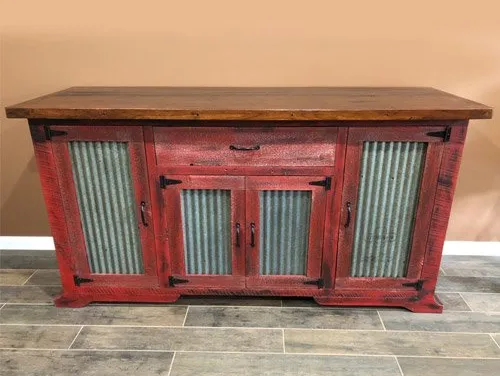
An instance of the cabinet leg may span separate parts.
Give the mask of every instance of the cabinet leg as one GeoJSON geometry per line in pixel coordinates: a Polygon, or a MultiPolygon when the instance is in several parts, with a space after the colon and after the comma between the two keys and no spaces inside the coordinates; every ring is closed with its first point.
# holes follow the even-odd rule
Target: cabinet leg
{"type": "Polygon", "coordinates": [[[91,297],[87,296],[70,296],[62,294],[60,295],[55,297],[54,299],[54,303],[56,307],[67,308],[79,308],[87,306],[88,304],[92,302],[92,301],[91,297]]]}
{"type": "Polygon", "coordinates": [[[434,294],[424,296],[421,300],[410,302],[404,305],[405,308],[415,313],[442,313],[443,309],[443,305],[439,300],[434,294]]]}

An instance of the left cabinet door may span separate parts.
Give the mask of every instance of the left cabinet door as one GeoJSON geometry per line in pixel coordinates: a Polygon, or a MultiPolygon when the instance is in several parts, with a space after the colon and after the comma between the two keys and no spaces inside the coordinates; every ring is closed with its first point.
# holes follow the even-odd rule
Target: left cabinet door
{"type": "Polygon", "coordinates": [[[142,128],[125,126],[121,127],[113,126],[98,128],[87,126],[54,126],[46,129],[47,133],[56,131],[51,143],[55,157],[67,225],[71,243],[75,285],[88,287],[98,285],[143,286],[158,286],[158,279],[156,269],[153,226],[150,207],[150,198],[147,169],[142,128]]]}
{"type": "Polygon", "coordinates": [[[163,198],[161,206],[161,228],[165,230],[165,247],[170,260],[170,266],[165,272],[164,285],[181,289],[232,288],[245,288],[244,258],[245,252],[245,214],[244,200],[245,178],[238,176],[168,175],[161,175],[160,182],[163,198]]]}

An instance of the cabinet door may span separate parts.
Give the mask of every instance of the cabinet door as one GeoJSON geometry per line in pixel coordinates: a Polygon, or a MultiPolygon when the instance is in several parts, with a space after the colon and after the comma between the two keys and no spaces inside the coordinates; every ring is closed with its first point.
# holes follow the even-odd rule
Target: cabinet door
{"type": "Polygon", "coordinates": [[[101,128],[78,126],[69,127],[55,126],[46,129],[47,133],[53,132],[52,145],[54,151],[72,251],[75,284],[82,287],[96,285],[159,285],[156,273],[153,226],[150,211],[150,201],[142,129],[138,127],[116,127],[112,126],[101,128]]]}
{"type": "Polygon", "coordinates": [[[324,176],[301,176],[275,177],[264,176],[260,177],[247,177],[246,209],[247,253],[247,287],[266,286],[318,289],[322,285],[320,277],[326,196],[327,191],[325,186],[320,185],[327,182],[324,176]]]}
{"type": "Polygon", "coordinates": [[[243,177],[231,176],[170,175],[161,177],[164,181],[162,215],[162,228],[166,228],[166,243],[168,248],[170,263],[170,274],[165,276],[165,284],[177,288],[244,287],[245,280],[244,275],[244,185],[245,181],[243,177]]]}
{"type": "Polygon", "coordinates": [[[336,288],[395,289],[414,289],[421,273],[442,152],[443,139],[435,136],[436,132],[445,131],[445,127],[400,127],[396,130],[392,128],[351,128],[349,132],[345,168],[343,195],[342,222],[340,229],[336,281],[336,288]]]}

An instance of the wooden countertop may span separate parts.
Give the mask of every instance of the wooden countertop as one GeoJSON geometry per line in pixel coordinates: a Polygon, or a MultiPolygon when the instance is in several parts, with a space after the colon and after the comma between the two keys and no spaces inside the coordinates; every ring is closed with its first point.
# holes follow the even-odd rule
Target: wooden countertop
{"type": "Polygon", "coordinates": [[[436,89],[423,87],[230,87],[73,87],[62,91],[47,95],[15,105],[6,108],[7,118],[54,119],[144,119],[167,120],[298,120],[323,121],[348,120],[405,120],[486,119],[492,117],[492,108],[436,89]]]}

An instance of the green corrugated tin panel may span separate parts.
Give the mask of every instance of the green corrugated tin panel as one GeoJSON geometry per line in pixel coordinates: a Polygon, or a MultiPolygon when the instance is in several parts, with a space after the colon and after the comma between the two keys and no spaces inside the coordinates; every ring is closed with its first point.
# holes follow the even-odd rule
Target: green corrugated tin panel
{"type": "Polygon", "coordinates": [[[312,199],[310,191],[274,190],[260,191],[260,275],[305,275],[307,267],[307,254],[309,235],[311,204],[312,199]]]}
{"type": "Polygon", "coordinates": [[[227,190],[193,189],[187,189],[181,191],[185,262],[187,274],[199,274],[218,275],[231,274],[232,270],[231,245],[231,192],[227,190]]]}
{"type": "Polygon", "coordinates": [[[402,277],[406,274],[420,187],[426,152],[426,143],[418,142],[365,142],[363,148],[354,237],[351,276],[356,277],[402,277]]]}
{"type": "Polygon", "coordinates": [[[126,142],[95,142],[71,141],[69,145],[71,159],[87,254],[91,272],[101,274],[140,274],[144,273],[140,238],[137,221],[135,202],[128,146],[126,142]]]}

